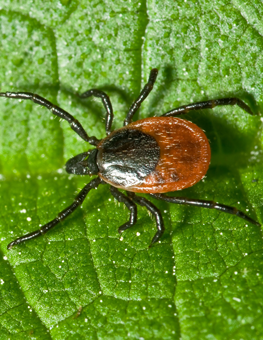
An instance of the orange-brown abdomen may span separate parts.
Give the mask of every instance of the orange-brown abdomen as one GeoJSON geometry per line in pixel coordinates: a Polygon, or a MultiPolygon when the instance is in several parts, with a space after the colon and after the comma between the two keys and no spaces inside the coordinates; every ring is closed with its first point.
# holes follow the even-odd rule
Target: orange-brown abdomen
{"type": "Polygon", "coordinates": [[[210,146],[207,138],[203,130],[193,123],[189,121],[173,117],[153,117],[135,122],[129,125],[129,127],[135,127],[139,129],[143,132],[152,136],[155,138],[160,147],[160,158],[158,163],[154,172],[145,178],[145,182],[141,185],[126,189],[135,192],[162,193],[179,190],[192,186],[204,177],[209,167],[211,155],[210,146]]]}

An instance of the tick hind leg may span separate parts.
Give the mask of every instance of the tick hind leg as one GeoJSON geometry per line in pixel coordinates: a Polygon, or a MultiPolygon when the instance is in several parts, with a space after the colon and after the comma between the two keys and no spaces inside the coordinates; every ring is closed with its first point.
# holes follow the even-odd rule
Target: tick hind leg
{"type": "Polygon", "coordinates": [[[149,201],[143,197],[139,196],[137,196],[133,193],[131,193],[129,192],[128,194],[131,199],[138,204],[147,208],[154,216],[156,220],[156,223],[157,231],[152,240],[149,246],[149,248],[160,239],[163,234],[165,229],[163,219],[160,210],[154,205],[149,201]]]}
{"type": "Polygon", "coordinates": [[[204,109],[211,109],[217,106],[236,105],[237,105],[245,111],[250,114],[253,115],[253,113],[249,107],[243,101],[239,99],[234,97],[235,98],[226,98],[206,101],[194,103],[176,108],[162,115],[166,117],[179,115],[188,113],[190,111],[204,109]]]}
{"type": "Polygon", "coordinates": [[[80,206],[83,202],[87,195],[91,189],[96,188],[103,182],[99,177],[98,177],[94,179],[83,188],[77,196],[72,204],[57,215],[57,217],[48,223],[43,226],[38,230],[34,231],[23,236],[18,238],[10,243],[7,247],[7,249],[11,249],[13,246],[34,238],[38,237],[46,233],[47,232],[70,215],[70,214],[74,212],[76,208],[80,206]]]}
{"type": "Polygon", "coordinates": [[[107,135],[109,135],[111,132],[111,127],[114,116],[113,113],[112,105],[110,99],[106,93],[100,90],[94,89],[90,89],[82,94],[80,97],[83,98],[87,98],[93,96],[100,98],[101,98],[103,104],[106,110],[107,114],[106,113],[105,127],[107,135]]]}
{"type": "Polygon", "coordinates": [[[130,108],[124,121],[124,126],[125,126],[131,123],[133,117],[136,112],[140,107],[141,103],[145,100],[153,88],[155,82],[157,77],[158,71],[158,70],[154,68],[150,72],[149,78],[147,83],[142,90],[139,96],[135,101],[130,108]]]}
{"type": "Polygon", "coordinates": [[[36,94],[28,92],[0,92],[0,97],[4,97],[12,99],[19,99],[30,100],[39,105],[47,108],[55,115],[62,119],[67,120],[71,128],[74,131],[85,141],[92,145],[96,145],[100,142],[99,141],[95,136],[89,137],[88,135],[84,129],[79,121],[77,120],[70,114],[61,108],[53,104],[46,99],[36,94]]]}
{"type": "Polygon", "coordinates": [[[241,211],[234,207],[229,206],[222,204],[217,203],[213,201],[202,200],[192,199],[180,197],[172,197],[162,194],[149,194],[153,197],[159,200],[162,200],[170,203],[181,204],[197,206],[205,208],[215,209],[229,214],[235,215],[255,225],[260,226],[261,226],[260,223],[259,223],[248,216],[241,211]]]}
{"type": "Polygon", "coordinates": [[[137,220],[137,207],[135,203],[128,197],[122,193],[117,189],[115,187],[111,186],[110,189],[111,193],[114,197],[116,199],[120,202],[124,203],[126,206],[130,211],[130,216],[129,221],[125,223],[121,226],[118,229],[119,233],[121,233],[125,230],[131,227],[136,224],[137,220]]]}

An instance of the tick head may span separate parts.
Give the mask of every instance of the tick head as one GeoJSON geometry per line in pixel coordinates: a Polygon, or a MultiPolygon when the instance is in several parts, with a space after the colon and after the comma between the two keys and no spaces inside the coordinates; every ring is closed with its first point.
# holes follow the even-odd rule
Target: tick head
{"type": "Polygon", "coordinates": [[[85,152],[73,157],[67,161],[66,166],[66,171],[71,174],[82,175],[94,175],[98,174],[98,169],[96,160],[97,158],[97,154],[98,150],[97,149],[93,149],[93,150],[85,152]]]}

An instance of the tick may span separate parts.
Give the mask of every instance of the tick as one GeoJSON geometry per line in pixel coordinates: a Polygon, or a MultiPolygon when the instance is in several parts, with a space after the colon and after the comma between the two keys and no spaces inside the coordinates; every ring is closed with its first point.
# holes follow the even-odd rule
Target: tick
{"type": "Polygon", "coordinates": [[[81,99],[93,96],[101,99],[106,111],[106,138],[99,140],[93,136],[89,136],[80,123],[72,115],[36,94],[25,92],[10,92],[0,93],[0,96],[12,99],[26,99],[49,109],[55,115],[67,121],[71,127],[82,139],[95,147],[68,160],[66,164],[66,171],[71,174],[80,175],[99,175],[86,184],[76,197],[73,203],[57,215],[57,217],[37,230],[20,237],[10,243],[7,248],[10,249],[16,245],[44,234],[70,215],[76,208],[80,206],[91,189],[97,188],[100,184],[109,184],[111,193],[117,201],[124,203],[130,212],[130,219],[117,229],[120,233],[136,224],[137,218],[137,204],[147,208],[155,218],[157,230],[150,244],[150,247],[159,240],[163,234],[165,229],[161,213],[157,207],[146,198],[137,195],[137,193],[149,194],[152,198],[178,204],[185,204],[214,209],[238,216],[251,223],[260,226],[260,224],[236,208],[210,201],[168,196],[163,193],[181,190],[193,186],[205,176],[210,163],[210,146],[207,138],[202,129],[190,121],[174,117],[195,110],[206,109],[224,105],[237,105],[249,114],[253,114],[249,107],[238,98],[226,98],[194,103],[173,109],[159,117],[148,118],[132,122],[132,118],[152,89],[157,77],[158,69],[151,69],[148,81],[128,111],[122,128],[112,131],[113,112],[111,102],[107,94],[100,90],[92,89],[82,94],[81,99]],[[119,191],[119,189],[125,190],[127,195],[119,191]]]}

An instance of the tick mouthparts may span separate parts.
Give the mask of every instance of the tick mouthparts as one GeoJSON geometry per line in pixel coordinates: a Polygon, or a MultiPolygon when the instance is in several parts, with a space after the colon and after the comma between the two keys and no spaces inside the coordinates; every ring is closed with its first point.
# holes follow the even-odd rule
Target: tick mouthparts
{"type": "Polygon", "coordinates": [[[85,152],[73,157],[66,162],[66,171],[71,174],[88,174],[87,163],[88,162],[86,158],[90,153],[90,151],[86,152],[85,152]]]}

